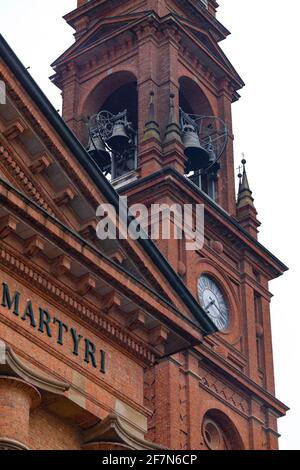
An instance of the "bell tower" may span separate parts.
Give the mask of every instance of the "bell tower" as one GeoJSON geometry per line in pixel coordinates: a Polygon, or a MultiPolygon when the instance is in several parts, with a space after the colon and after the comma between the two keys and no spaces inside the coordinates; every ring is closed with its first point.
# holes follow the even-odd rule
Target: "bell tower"
{"type": "Polygon", "coordinates": [[[100,125],[104,142],[97,141],[97,145],[101,144],[100,159],[102,169],[111,173],[112,181],[128,173],[126,180],[145,177],[165,167],[171,167],[188,176],[233,216],[236,212],[235,197],[231,113],[231,105],[238,97],[237,90],[243,86],[242,81],[217,44],[230,33],[215,19],[217,3],[210,0],[161,2],[150,0],[141,2],[131,1],[120,2],[91,0],[78,2],[78,8],[64,18],[75,30],[75,44],[53,64],[56,74],[52,79],[63,91],[63,117],[84,144],[94,148],[94,143],[88,139],[87,121],[89,117],[91,135],[100,125]],[[113,150],[112,168],[105,164],[110,160],[103,148],[103,143],[113,150]],[[100,122],[95,122],[96,115],[101,111],[100,122]],[[129,133],[127,143],[124,133],[129,133]],[[109,129],[115,136],[109,135],[109,129]]]}
{"type": "Polygon", "coordinates": [[[269,281],[280,275],[288,268],[257,241],[259,223],[243,160],[243,172],[240,176],[239,193],[236,199],[231,108],[244,84],[218,44],[230,34],[217,18],[217,2],[213,0],[126,0],[78,0],[78,7],[64,18],[75,30],[75,43],[53,63],[55,74],[51,80],[62,90],[64,119],[118,192],[128,197],[130,203],[157,204],[203,204],[205,208],[205,224],[204,247],[196,251],[186,251],[185,240],[160,240],[156,243],[169,262],[218,327],[219,332],[205,339],[202,345],[167,358],[159,364],[145,372],[145,403],[153,413],[149,421],[149,440],[174,449],[276,449],[278,445],[277,418],[285,414],[287,408],[275,398],[270,311],[269,281]]]}

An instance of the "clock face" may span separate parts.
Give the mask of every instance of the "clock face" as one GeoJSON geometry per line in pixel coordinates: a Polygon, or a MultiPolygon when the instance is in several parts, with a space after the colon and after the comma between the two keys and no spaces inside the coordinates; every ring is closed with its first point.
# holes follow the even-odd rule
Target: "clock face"
{"type": "Polygon", "coordinates": [[[219,287],[217,283],[210,277],[206,275],[202,275],[198,281],[198,293],[201,305],[208,315],[219,331],[223,331],[227,329],[229,325],[229,310],[227,302],[225,297],[222,291],[219,287]]]}

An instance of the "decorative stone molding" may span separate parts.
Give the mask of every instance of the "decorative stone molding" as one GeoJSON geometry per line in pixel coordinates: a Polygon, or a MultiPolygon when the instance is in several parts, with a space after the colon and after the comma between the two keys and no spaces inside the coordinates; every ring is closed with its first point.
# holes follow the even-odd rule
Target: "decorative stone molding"
{"type": "Polygon", "coordinates": [[[127,328],[131,331],[133,331],[140,328],[144,328],[146,323],[146,317],[145,313],[141,310],[137,310],[129,314],[129,318],[127,322],[127,328]]]}
{"type": "Polygon", "coordinates": [[[102,298],[101,305],[103,311],[108,314],[112,309],[116,308],[121,307],[122,301],[121,296],[116,292],[118,291],[113,290],[113,291],[102,298]]]}
{"type": "Polygon", "coordinates": [[[12,373],[21,379],[32,387],[35,387],[34,390],[39,389],[57,395],[62,395],[68,390],[70,386],[66,383],[46,376],[41,374],[34,370],[23,362],[13,351],[9,346],[5,346],[5,351],[4,364],[0,364],[0,380],[1,378],[1,371],[5,370],[10,373],[12,373]]]}
{"type": "Polygon", "coordinates": [[[79,233],[83,238],[90,241],[94,241],[97,240],[96,230],[97,228],[97,220],[95,219],[93,219],[83,224],[79,233]]]}
{"type": "Polygon", "coordinates": [[[9,140],[13,140],[15,139],[27,129],[26,125],[21,121],[20,120],[16,120],[16,121],[12,123],[4,130],[3,135],[9,140]]]}
{"type": "Polygon", "coordinates": [[[150,343],[154,346],[158,346],[165,343],[167,341],[169,333],[169,331],[165,328],[161,326],[159,326],[151,330],[150,337],[150,343]]]}
{"type": "Polygon", "coordinates": [[[218,254],[222,254],[224,250],[224,247],[222,242],[215,240],[210,240],[209,244],[213,251],[214,251],[218,254]]]}
{"type": "Polygon", "coordinates": [[[87,295],[90,291],[95,290],[97,284],[96,281],[95,277],[93,276],[89,273],[87,273],[80,277],[77,282],[77,293],[83,297],[83,296],[87,295]]]}
{"type": "Polygon", "coordinates": [[[133,434],[125,427],[122,421],[115,413],[110,413],[103,421],[84,433],[84,441],[83,450],[152,450],[163,449],[162,447],[155,444],[133,434]]]}
{"type": "Polygon", "coordinates": [[[16,232],[17,226],[17,221],[14,217],[10,215],[6,215],[0,219],[0,239],[2,240],[4,239],[12,233],[16,232]]]}
{"type": "Polygon", "coordinates": [[[25,193],[29,194],[32,199],[50,214],[54,217],[55,213],[36,188],[35,184],[27,174],[25,170],[19,166],[15,160],[10,154],[4,147],[0,145],[0,157],[2,156],[6,168],[17,180],[24,189],[25,193]]]}
{"type": "Polygon", "coordinates": [[[30,449],[21,443],[12,439],[11,439],[3,437],[1,438],[0,439],[0,451],[5,450],[28,450],[30,449]]]}
{"type": "Polygon", "coordinates": [[[111,254],[111,259],[115,261],[116,262],[121,265],[124,261],[126,259],[126,255],[124,253],[121,249],[119,249],[115,251],[111,254]]]}
{"type": "Polygon", "coordinates": [[[52,268],[51,266],[51,271],[54,276],[58,278],[70,272],[71,268],[71,263],[70,259],[66,256],[65,255],[61,255],[53,261],[52,268]]]}
{"type": "Polygon", "coordinates": [[[24,255],[30,258],[31,258],[37,254],[43,252],[45,248],[45,244],[43,239],[40,236],[36,235],[32,237],[25,243],[24,250],[24,255]]]}
{"type": "Polygon", "coordinates": [[[248,416],[250,411],[248,398],[240,393],[239,393],[233,388],[206,370],[201,368],[199,370],[200,379],[199,382],[199,386],[205,388],[222,399],[230,405],[235,408],[239,411],[248,416]]]}
{"type": "MultiPolygon", "coordinates": [[[[6,352],[1,356],[0,373],[0,393],[1,391],[1,378],[5,376],[12,380],[22,383],[25,391],[27,387],[34,390],[38,389],[41,393],[43,408],[48,410],[63,419],[68,418],[69,422],[84,429],[94,426],[100,419],[85,408],[85,399],[81,400],[85,393],[77,388],[76,383],[69,384],[60,380],[55,379],[50,375],[43,374],[24,363],[22,359],[5,343],[2,349],[6,352]]],[[[90,398],[93,402],[102,407],[108,413],[111,409],[96,401],[93,401],[94,397],[91,394],[90,398]]],[[[20,441],[24,444],[24,440],[15,436],[14,441],[20,441]]],[[[27,402],[25,404],[18,413],[22,415],[27,402]]],[[[11,433],[5,433],[5,442],[7,437],[11,437],[11,433]]],[[[14,403],[13,408],[18,408],[18,400],[14,403]]],[[[38,402],[34,401],[31,407],[37,406],[38,402]]],[[[4,434],[0,432],[0,446],[1,448],[1,438],[4,434]]],[[[1,399],[3,394],[0,394],[0,407],[1,405],[1,399]]],[[[6,401],[10,401],[11,393],[6,401]]],[[[26,415],[22,418],[26,421],[26,415]]],[[[1,432],[1,419],[0,421],[0,430],[1,432]]]]}
{"type": "Polygon", "coordinates": [[[75,313],[78,317],[89,323],[97,331],[102,331],[104,335],[118,344],[143,361],[149,364],[153,364],[155,360],[155,355],[145,344],[132,337],[123,329],[115,323],[106,317],[100,315],[98,310],[92,308],[84,303],[81,298],[72,295],[71,291],[64,289],[43,273],[34,268],[0,244],[0,262],[10,270],[16,273],[27,280],[31,285],[51,296],[51,298],[56,300],[61,306],[66,308],[70,311],[75,313]]]}
{"type": "Polygon", "coordinates": [[[35,174],[39,174],[46,170],[48,168],[53,164],[53,160],[47,153],[43,153],[33,161],[33,162],[29,167],[32,173],[35,174]]]}
{"type": "Polygon", "coordinates": [[[54,199],[55,202],[59,207],[67,205],[75,199],[76,195],[76,193],[74,189],[71,186],[66,188],[56,195],[54,199]]]}

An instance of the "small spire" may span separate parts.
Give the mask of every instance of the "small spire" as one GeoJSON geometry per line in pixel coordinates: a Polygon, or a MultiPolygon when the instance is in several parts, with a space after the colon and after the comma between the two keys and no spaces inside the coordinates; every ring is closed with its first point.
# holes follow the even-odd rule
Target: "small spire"
{"type": "Polygon", "coordinates": [[[165,144],[175,139],[181,142],[181,135],[179,126],[176,119],[175,112],[174,102],[175,94],[171,92],[170,96],[169,113],[169,117],[168,124],[166,129],[165,138],[164,142],[165,144]]]}
{"type": "Polygon", "coordinates": [[[239,167],[239,175],[238,173],[239,181],[239,187],[238,196],[237,207],[240,208],[247,205],[250,206],[254,207],[254,200],[252,196],[252,192],[250,189],[247,175],[246,170],[246,160],[244,154],[242,154],[243,158],[241,162],[243,166],[243,171],[241,174],[241,167],[239,167]]]}
{"type": "Polygon", "coordinates": [[[150,100],[149,104],[147,121],[145,124],[144,136],[144,140],[148,139],[150,137],[154,137],[160,140],[160,135],[159,126],[156,120],[154,100],[154,92],[153,89],[150,93],[150,100]]]}
{"type": "Polygon", "coordinates": [[[242,182],[242,176],[243,176],[241,172],[242,168],[242,167],[240,164],[238,168],[237,167],[238,174],[239,184],[238,195],[240,194],[242,182]]]}

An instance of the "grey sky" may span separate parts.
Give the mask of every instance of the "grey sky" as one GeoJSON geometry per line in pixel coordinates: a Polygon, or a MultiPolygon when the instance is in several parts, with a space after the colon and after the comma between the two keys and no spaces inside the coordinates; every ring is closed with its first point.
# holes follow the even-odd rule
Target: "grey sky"
{"type": "MultiPolygon", "coordinates": [[[[300,401],[298,397],[300,346],[299,332],[300,322],[298,293],[300,273],[298,222],[298,206],[300,186],[299,142],[300,130],[299,114],[300,110],[299,83],[299,30],[300,0],[278,0],[219,0],[220,5],[218,17],[233,34],[221,46],[247,85],[241,92],[242,99],[233,106],[236,167],[239,163],[241,151],[246,153],[249,180],[262,226],[259,240],[278,257],[290,267],[290,271],[271,284],[271,290],[275,297],[272,302],[272,317],[277,397],[292,408],[286,418],[280,420],[279,430],[282,434],[281,449],[300,449],[300,436],[298,422],[300,418],[300,401]]],[[[60,93],[47,78],[53,73],[49,64],[73,42],[72,31],[61,17],[76,7],[77,0],[0,0],[0,30],[25,65],[30,67],[30,72],[57,109],[61,109],[60,93]]]]}

